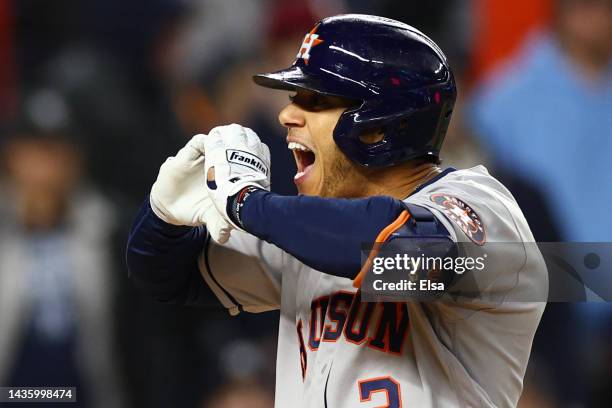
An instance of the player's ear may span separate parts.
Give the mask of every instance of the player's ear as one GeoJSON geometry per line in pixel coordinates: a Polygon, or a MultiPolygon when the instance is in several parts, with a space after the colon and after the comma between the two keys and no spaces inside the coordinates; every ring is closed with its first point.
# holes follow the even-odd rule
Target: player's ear
{"type": "Polygon", "coordinates": [[[383,128],[380,128],[376,129],[368,130],[359,136],[359,140],[363,143],[368,144],[374,144],[379,142],[383,140],[385,135],[384,134],[384,130],[383,128]]]}

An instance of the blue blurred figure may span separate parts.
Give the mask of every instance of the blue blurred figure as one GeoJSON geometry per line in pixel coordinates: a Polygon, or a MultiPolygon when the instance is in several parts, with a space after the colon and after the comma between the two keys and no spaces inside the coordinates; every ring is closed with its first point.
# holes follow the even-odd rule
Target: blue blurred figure
{"type": "Polygon", "coordinates": [[[531,181],[547,196],[558,220],[564,240],[588,242],[599,241],[612,242],[612,221],[609,204],[612,200],[612,172],[609,166],[612,154],[612,3],[608,0],[558,0],[554,30],[531,39],[511,63],[495,75],[475,94],[470,111],[470,123],[500,168],[518,174],[531,181]]]}

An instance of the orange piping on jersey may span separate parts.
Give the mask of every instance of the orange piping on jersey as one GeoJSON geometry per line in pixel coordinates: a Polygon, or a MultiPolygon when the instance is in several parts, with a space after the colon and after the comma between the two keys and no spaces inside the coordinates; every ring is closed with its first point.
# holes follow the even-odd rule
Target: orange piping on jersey
{"type": "Polygon", "coordinates": [[[403,210],[400,214],[394,221],[382,230],[376,238],[372,249],[366,261],[353,281],[353,287],[359,288],[361,285],[364,278],[379,250],[382,243],[386,242],[392,233],[396,231],[408,221],[411,215],[407,210],[403,210]]]}

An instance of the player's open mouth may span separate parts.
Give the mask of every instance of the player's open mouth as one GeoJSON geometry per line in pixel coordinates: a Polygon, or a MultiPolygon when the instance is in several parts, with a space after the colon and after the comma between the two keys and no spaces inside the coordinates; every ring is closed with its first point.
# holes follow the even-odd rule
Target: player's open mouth
{"type": "Polygon", "coordinates": [[[288,143],[288,148],[293,152],[297,167],[297,172],[294,177],[294,182],[299,183],[304,180],[308,173],[313,169],[316,158],[315,153],[309,148],[302,144],[297,142],[292,141],[288,143]]]}

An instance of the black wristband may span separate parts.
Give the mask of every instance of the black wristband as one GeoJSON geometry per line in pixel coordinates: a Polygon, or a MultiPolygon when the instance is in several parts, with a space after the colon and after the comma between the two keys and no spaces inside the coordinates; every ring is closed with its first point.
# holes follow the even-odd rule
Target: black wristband
{"type": "Polygon", "coordinates": [[[240,214],[243,207],[246,201],[250,195],[254,192],[259,191],[264,189],[258,187],[252,186],[247,186],[242,189],[238,192],[228,198],[226,211],[228,215],[232,222],[244,229],[240,214]]]}

